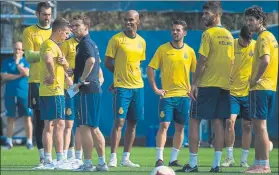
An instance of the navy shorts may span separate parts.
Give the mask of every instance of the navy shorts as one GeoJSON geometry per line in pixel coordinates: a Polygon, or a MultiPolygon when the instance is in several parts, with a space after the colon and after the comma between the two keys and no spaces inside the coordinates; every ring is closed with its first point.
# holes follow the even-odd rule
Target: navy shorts
{"type": "Polygon", "coordinates": [[[159,102],[159,118],[160,122],[171,122],[172,120],[176,123],[182,124],[183,125],[186,123],[189,111],[190,103],[190,99],[187,97],[170,97],[168,98],[161,98],[159,102]]]}
{"type": "Polygon", "coordinates": [[[229,90],[225,90],[221,88],[217,87],[199,87],[198,90],[198,95],[196,101],[192,101],[191,106],[190,113],[190,117],[201,120],[202,119],[208,120],[217,119],[226,119],[230,117],[230,92],[229,90]]]}
{"type": "Polygon", "coordinates": [[[41,120],[47,120],[51,121],[53,120],[60,119],[65,120],[65,99],[64,95],[60,95],[58,96],[40,96],[40,108],[41,120]]]}
{"type": "Polygon", "coordinates": [[[39,94],[39,90],[40,84],[38,83],[29,83],[28,94],[28,107],[34,110],[40,110],[40,106],[39,102],[40,102],[39,94]]]}
{"type": "Polygon", "coordinates": [[[254,90],[249,92],[249,99],[250,107],[249,114],[250,118],[264,120],[271,117],[273,112],[274,105],[276,97],[276,93],[275,91],[267,90],[254,90]]]}
{"type": "Polygon", "coordinates": [[[249,118],[249,97],[247,96],[243,97],[239,97],[233,96],[231,94],[230,98],[231,110],[231,114],[237,114],[239,119],[240,118],[241,118],[245,120],[251,121],[251,118],[249,118]]]}
{"type": "Polygon", "coordinates": [[[116,92],[114,95],[114,99],[113,103],[114,109],[114,115],[116,119],[119,118],[130,120],[143,120],[144,118],[144,88],[131,89],[123,88],[116,88],[116,92]]]}
{"type": "Polygon", "coordinates": [[[74,97],[70,98],[65,91],[65,120],[74,120],[75,118],[75,104],[74,97]]]}
{"type": "Polygon", "coordinates": [[[101,98],[102,94],[100,93],[93,93],[87,94],[80,92],[75,98],[76,109],[77,113],[76,118],[78,120],[76,124],[76,126],[85,125],[96,128],[99,127],[100,114],[101,106],[101,98]]]}
{"type": "Polygon", "coordinates": [[[4,97],[5,101],[6,115],[8,117],[16,117],[16,107],[18,107],[18,115],[19,117],[26,116],[26,117],[29,116],[29,117],[32,116],[32,113],[30,108],[28,108],[28,100],[27,98],[23,98],[14,96],[6,96],[4,97]]]}

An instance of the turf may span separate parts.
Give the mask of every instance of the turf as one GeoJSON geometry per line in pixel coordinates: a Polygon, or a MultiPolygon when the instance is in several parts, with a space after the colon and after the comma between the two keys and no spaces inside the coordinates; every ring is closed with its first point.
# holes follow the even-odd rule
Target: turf
{"type": "MultiPolygon", "coordinates": [[[[154,167],[155,161],[155,148],[134,147],[131,156],[131,160],[141,165],[141,168],[123,168],[125,167],[110,168],[110,172],[79,173],[75,172],[65,171],[37,171],[31,170],[38,162],[38,153],[36,149],[32,150],[28,150],[24,147],[15,147],[11,150],[7,150],[1,149],[1,174],[4,175],[57,175],[79,175],[90,174],[99,175],[103,174],[120,175],[149,175],[154,167]]],[[[208,172],[212,163],[213,159],[213,153],[214,153],[212,148],[199,148],[199,173],[195,173],[196,174],[209,174],[208,172]]],[[[271,167],[273,174],[278,174],[278,149],[274,149],[270,155],[270,161],[271,167]]],[[[222,168],[222,174],[234,174],[234,175],[242,173],[246,169],[239,167],[232,167],[228,168],[222,168]]],[[[186,163],[189,157],[188,148],[182,148],[180,152],[179,159],[181,163],[186,163]]],[[[237,166],[240,163],[241,149],[235,149],[234,152],[235,160],[237,166]]],[[[171,148],[166,148],[164,152],[165,164],[168,163],[170,155],[171,148]]],[[[254,153],[254,149],[251,149],[249,156],[249,163],[251,164],[253,160],[254,153]]],[[[97,155],[94,149],[93,158],[93,164],[96,165],[97,163],[97,155]]],[[[118,160],[120,160],[121,153],[123,148],[118,148],[118,160]]],[[[106,157],[109,158],[109,147],[105,150],[107,154],[106,157]]],[[[223,153],[222,162],[224,159],[226,154],[224,149],[223,153]]],[[[177,173],[177,175],[184,174],[186,173],[181,173],[177,173]]],[[[53,158],[55,155],[53,152],[53,158]]],[[[187,173],[187,174],[195,174],[191,173],[187,173]]]]}

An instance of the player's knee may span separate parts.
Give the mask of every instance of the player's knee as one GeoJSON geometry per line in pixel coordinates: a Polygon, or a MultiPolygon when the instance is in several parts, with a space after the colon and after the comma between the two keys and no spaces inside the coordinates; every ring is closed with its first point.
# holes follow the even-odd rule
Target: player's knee
{"type": "Polygon", "coordinates": [[[251,123],[245,123],[243,126],[243,132],[249,133],[250,131],[251,133],[251,123]]]}
{"type": "Polygon", "coordinates": [[[175,132],[178,133],[184,133],[184,127],[185,126],[176,124],[175,128],[175,132]]]}
{"type": "Polygon", "coordinates": [[[235,122],[233,120],[227,119],[226,122],[226,130],[231,131],[235,130],[234,129],[235,122]]]}
{"type": "Polygon", "coordinates": [[[7,119],[8,124],[13,124],[15,122],[15,118],[8,117],[8,121],[7,119]]]}
{"type": "Polygon", "coordinates": [[[124,121],[120,120],[116,122],[115,122],[114,126],[115,130],[120,131],[121,131],[124,125],[124,121]]]}
{"type": "Polygon", "coordinates": [[[55,121],[55,126],[58,131],[64,130],[65,128],[65,121],[63,120],[59,120],[55,121]]]}
{"type": "Polygon", "coordinates": [[[48,123],[45,123],[44,130],[45,132],[49,132],[52,133],[53,132],[53,128],[52,124],[48,123]]]}
{"type": "Polygon", "coordinates": [[[170,124],[166,122],[162,122],[161,124],[160,122],[160,126],[159,130],[162,132],[167,132],[169,125],[170,124]]]}

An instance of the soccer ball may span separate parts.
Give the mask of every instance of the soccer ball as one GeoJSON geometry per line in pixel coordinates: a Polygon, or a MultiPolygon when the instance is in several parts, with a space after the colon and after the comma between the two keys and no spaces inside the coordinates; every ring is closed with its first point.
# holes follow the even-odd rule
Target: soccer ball
{"type": "Polygon", "coordinates": [[[270,142],[269,147],[269,151],[272,151],[273,149],[273,144],[270,140],[269,144],[270,142]]]}
{"type": "Polygon", "coordinates": [[[154,168],[152,172],[151,171],[151,175],[175,175],[175,173],[173,169],[169,167],[165,166],[161,166],[154,168]]]}

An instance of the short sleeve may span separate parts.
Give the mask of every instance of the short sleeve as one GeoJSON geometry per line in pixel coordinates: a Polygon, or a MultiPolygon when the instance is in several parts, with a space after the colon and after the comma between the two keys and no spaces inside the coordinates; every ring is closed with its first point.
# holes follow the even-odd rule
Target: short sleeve
{"type": "Polygon", "coordinates": [[[160,46],[156,51],[148,66],[151,67],[156,70],[160,68],[161,57],[160,48],[160,46]]]}
{"type": "Polygon", "coordinates": [[[265,55],[270,55],[270,46],[269,42],[270,43],[268,38],[266,37],[262,37],[260,40],[259,46],[258,50],[259,48],[258,54],[259,52],[259,58],[260,58],[265,55]]]}
{"type": "Polygon", "coordinates": [[[146,59],[146,43],[143,39],[143,44],[142,42],[143,47],[143,51],[141,61],[147,60],[146,59]]]}
{"type": "Polygon", "coordinates": [[[33,51],[34,49],[34,47],[31,35],[28,29],[25,29],[22,36],[23,49],[26,51],[29,50],[33,51]]]}
{"type": "Polygon", "coordinates": [[[97,49],[93,47],[95,47],[95,45],[89,42],[84,42],[83,46],[83,50],[82,50],[84,57],[85,61],[86,60],[91,57],[96,58],[95,49],[97,49]]]}
{"type": "Polygon", "coordinates": [[[63,55],[65,56],[66,60],[68,60],[69,45],[67,41],[64,42],[60,45],[60,49],[63,55]]]}
{"type": "Polygon", "coordinates": [[[30,65],[24,57],[23,59],[23,63],[25,68],[30,68],[30,65]]]}
{"type": "Polygon", "coordinates": [[[190,70],[191,72],[195,72],[196,70],[196,66],[197,62],[196,59],[196,55],[193,49],[192,51],[192,57],[190,70]]]}
{"type": "Polygon", "coordinates": [[[7,73],[8,69],[7,71],[8,65],[6,60],[2,60],[1,67],[1,73],[7,73]]]}
{"type": "Polygon", "coordinates": [[[210,50],[210,37],[209,33],[205,32],[202,34],[201,44],[200,45],[199,54],[204,55],[202,56],[208,57],[210,50]]]}
{"type": "Polygon", "coordinates": [[[118,43],[117,41],[114,37],[110,39],[107,47],[105,55],[114,59],[116,56],[117,49],[118,47],[118,43]]]}

